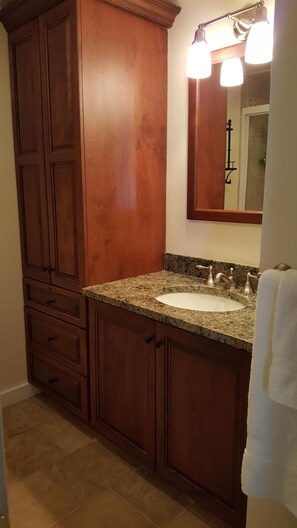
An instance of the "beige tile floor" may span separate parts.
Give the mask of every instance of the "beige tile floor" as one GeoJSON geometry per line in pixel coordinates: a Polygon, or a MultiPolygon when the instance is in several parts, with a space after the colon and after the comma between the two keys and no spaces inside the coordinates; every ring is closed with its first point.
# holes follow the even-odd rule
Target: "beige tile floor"
{"type": "Polygon", "coordinates": [[[10,522],[11,528],[200,528],[229,528],[224,524],[216,521],[206,512],[202,510],[188,497],[182,494],[155,474],[115,447],[91,429],[67,413],[42,394],[9,407],[3,410],[3,418],[6,453],[10,522]]]}

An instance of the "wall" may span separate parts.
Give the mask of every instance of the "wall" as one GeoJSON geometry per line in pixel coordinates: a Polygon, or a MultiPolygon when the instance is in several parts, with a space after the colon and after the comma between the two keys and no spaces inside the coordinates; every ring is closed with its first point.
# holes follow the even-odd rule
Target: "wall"
{"type": "Polygon", "coordinates": [[[279,262],[286,262],[297,269],[297,247],[296,243],[297,213],[296,199],[297,195],[297,185],[296,170],[297,162],[296,139],[297,107],[296,99],[297,85],[296,42],[297,24],[297,2],[290,0],[276,0],[275,50],[272,71],[272,80],[267,157],[267,175],[264,196],[264,205],[263,240],[261,250],[261,265],[263,269],[273,266],[279,262]]]}
{"type": "MultiPolygon", "coordinates": [[[[167,181],[167,219],[166,248],[167,252],[198,257],[222,260],[258,266],[259,262],[261,235],[261,226],[257,225],[198,221],[191,221],[186,219],[187,160],[188,81],[185,75],[186,54],[198,24],[242,7],[237,0],[210,0],[206,2],[194,0],[179,0],[178,2],[182,9],[169,33],[169,51],[168,136],[167,181]]],[[[238,42],[233,36],[231,21],[223,21],[207,28],[206,34],[210,47],[214,49],[234,44],[238,42]]],[[[273,0],[266,0],[265,4],[269,11],[269,19],[273,18],[273,0]]]]}
{"type": "Polygon", "coordinates": [[[7,35],[1,23],[0,25],[0,65],[1,79],[0,102],[0,165],[1,181],[0,204],[1,217],[0,228],[1,251],[2,255],[0,262],[1,292],[0,303],[0,396],[2,400],[2,405],[5,406],[31,394],[31,387],[27,384],[25,349],[25,341],[23,315],[22,277],[17,205],[16,187],[13,148],[8,60],[7,41],[7,35]]]}
{"type": "MultiPolygon", "coordinates": [[[[274,58],[272,65],[272,84],[270,100],[270,110],[267,153],[267,166],[264,196],[264,207],[263,230],[260,259],[261,269],[272,268],[277,262],[286,262],[297,269],[297,247],[296,243],[297,215],[296,199],[297,195],[297,185],[296,170],[297,162],[296,139],[297,107],[296,97],[297,87],[296,41],[297,25],[297,3],[293,0],[276,0],[275,7],[274,58]]],[[[249,502],[247,524],[247,528],[297,528],[297,519],[283,507],[270,501],[259,500],[250,498],[249,502]]]]}

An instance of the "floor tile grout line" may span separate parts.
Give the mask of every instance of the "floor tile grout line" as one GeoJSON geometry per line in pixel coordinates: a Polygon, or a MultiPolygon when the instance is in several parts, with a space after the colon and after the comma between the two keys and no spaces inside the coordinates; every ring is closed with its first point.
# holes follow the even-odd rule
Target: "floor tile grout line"
{"type": "MultiPolygon", "coordinates": [[[[87,443],[70,452],[66,451],[39,429],[46,424],[50,424],[52,419],[56,416],[63,419],[71,426],[80,432],[79,424],[73,423],[65,418],[59,409],[54,409],[49,406],[52,414],[48,419],[11,437],[4,433],[8,442],[21,435],[30,431],[37,431],[47,442],[56,447],[61,451],[61,458],[54,462],[50,462],[47,466],[36,469],[34,472],[19,479],[11,481],[11,484],[21,481],[40,471],[45,471],[53,465],[62,461],[81,449],[92,444],[99,445],[102,450],[119,461],[126,466],[128,472],[126,476],[121,477],[113,484],[97,490],[93,496],[81,504],[77,502],[77,499],[73,497],[49,475],[50,480],[58,489],[62,491],[65,495],[73,504],[75,508],[46,528],[53,528],[65,519],[94,501],[101,493],[108,491],[113,493],[128,505],[155,528],[165,528],[181,516],[186,512],[195,516],[197,520],[211,528],[217,524],[212,524],[212,520],[206,519],[193,509],[185,506],[178,500],[162,489],[156,484],[151,483],[150,480],[143,477],[153,487],[155,491],[163,494],[180,505],[182,509],[179,513],[164,523],[157,524],[148,517],[127,499],[114,489],[117,483],[123,480],[134,473],[140,474],[140,468],[144,465],[140,464],[138,466],[132,465],[124,458],[126,452],[123,452],[123,457],[112,449],[108,447],[105,442],[109,443],[109,441],[97,431],[91,428],[89,439],[87,443]]],[[[43,406],[48,407],[45,401],[43,406]]]]}
{"type": "Polygon", "coordinates": [[[160,526],[159,526],[152,521],[152,520],[147,517],[140,511],[131,503],[125,498],[123,497],[111,487],[111,491],[131,507],[146,520],[156,528],[160,528],[160,526]]]}

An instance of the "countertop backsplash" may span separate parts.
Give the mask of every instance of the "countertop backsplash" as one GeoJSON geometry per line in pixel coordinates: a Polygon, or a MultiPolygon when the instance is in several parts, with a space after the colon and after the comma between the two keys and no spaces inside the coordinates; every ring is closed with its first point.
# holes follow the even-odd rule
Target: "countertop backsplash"
{"type": "MultiPolygon", "coordinates": [[[[165,253],[164,256],[164,270],[187,275],[195,277],[202,280],[206,278],[206,270],[200,270],[195,267],[199,264],[205,266],[213,265],[213,275],[215,276],[217,273],[222,272],[229,276],[231,266],[234,270],[234,279],[238,287],[244,286],[245,282],[246,282],[247,272],[251,272],[254,276],[259,272],[259,268],[230,262],[216,261],[214,260],[165,253]]],[[[257,288],[258,279],[251,277],[251,284],[255,292],[257,288]]]]}

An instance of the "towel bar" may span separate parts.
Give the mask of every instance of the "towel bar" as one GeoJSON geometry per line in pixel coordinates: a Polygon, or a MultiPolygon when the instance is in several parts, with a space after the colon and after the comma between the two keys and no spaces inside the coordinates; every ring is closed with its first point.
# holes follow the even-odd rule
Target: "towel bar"
{"type": "Polygon", "coordinates": [[[289,264],[284,263],[281,263],[277,264],[274,268],[274,269],[282,271],[287,271],[285,270],[291,269],[291,266],[287,265],[289,264]]]}

